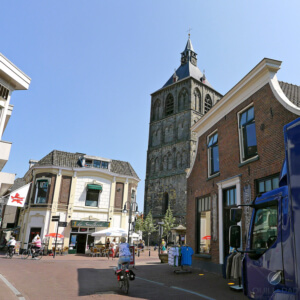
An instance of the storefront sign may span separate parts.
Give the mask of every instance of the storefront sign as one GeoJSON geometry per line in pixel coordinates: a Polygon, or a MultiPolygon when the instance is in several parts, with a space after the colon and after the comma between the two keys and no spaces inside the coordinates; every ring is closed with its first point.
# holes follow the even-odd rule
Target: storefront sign
{"type": "Polygon", "coordinates": [[[71,227],[108,227],[110,226],[110,222],[96,221],[80,221],[72,220],[71,223],[71,227]]]}
{"type": "Polygon", "coordinates": [[[135,247],[133,246],[128,247],[130,248],[131,255],[130,256],[130,265],[134,265],[135,267],[135,247]]]}

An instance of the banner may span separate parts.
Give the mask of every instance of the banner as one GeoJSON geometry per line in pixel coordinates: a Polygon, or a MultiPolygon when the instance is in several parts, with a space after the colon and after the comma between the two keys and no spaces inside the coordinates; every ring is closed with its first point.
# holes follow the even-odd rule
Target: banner
{"type": "Polygon", "coordinates": [[[14,191],[9,195],[9,199],[7,203],[7,205],[12,206],[23,207],[25,203],[26,199],[29,189],[31,183],[30,183],[26,185],[25,185],[14,191]]]}

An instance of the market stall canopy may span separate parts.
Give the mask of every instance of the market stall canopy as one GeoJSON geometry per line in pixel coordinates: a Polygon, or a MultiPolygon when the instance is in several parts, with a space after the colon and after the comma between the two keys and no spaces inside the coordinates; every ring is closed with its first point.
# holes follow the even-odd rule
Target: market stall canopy
{"type": "Polygon", "coordinates": [[[135,233],[130,234],[130,238],[131,237],[134,239],[136,239],[140,237],[139,234],[138,234],[134,232],[135,233]]]}
{"type": "Polygon", "coordinates": [[[127,231],[121,228],[113,227],[112,228],[108,228],[100,231],[95,232],[91,234],[92,236],[109,237],[120,237],[124,236],[126,237],[128,233],[127,231]]]}

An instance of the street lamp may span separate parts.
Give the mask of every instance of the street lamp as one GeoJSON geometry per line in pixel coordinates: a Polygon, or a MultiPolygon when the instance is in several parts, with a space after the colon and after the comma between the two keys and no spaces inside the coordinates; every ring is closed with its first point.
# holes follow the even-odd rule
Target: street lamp
{"type": "Polygon", "coordinates": [[[131,201],[127,201],[124,206],[123,213],[125,213],[126,215],[127,211],[128,213],[126,204],[128,203],[129,214],[128,221],[128,243],[131,244],[130,241],[130,232],[134,233],[133,232],[134,230],[134,226],[133,226],[135,222],[132,222],[132,214],[137,214],[138,212],[138,206],[135,200],[135,191],[132,191],[131,197],[131,201]]]}

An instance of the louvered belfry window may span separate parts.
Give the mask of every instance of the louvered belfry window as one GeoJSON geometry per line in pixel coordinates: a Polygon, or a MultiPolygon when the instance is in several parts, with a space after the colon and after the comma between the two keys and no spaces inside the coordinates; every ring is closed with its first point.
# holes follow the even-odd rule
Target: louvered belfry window
{"type": "Polygon", "coordinates": [[[165,111],[166,116],[170,115],[174,113],[174,100],[173,96],[169,94],[166,100],[165,111]]]}

